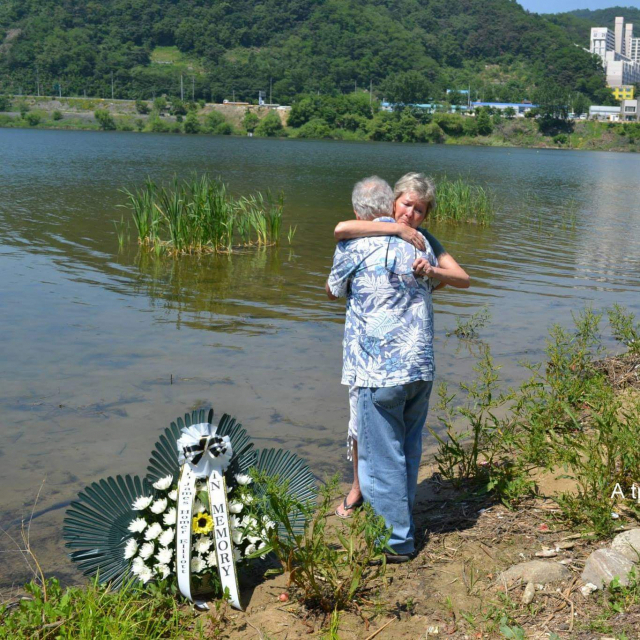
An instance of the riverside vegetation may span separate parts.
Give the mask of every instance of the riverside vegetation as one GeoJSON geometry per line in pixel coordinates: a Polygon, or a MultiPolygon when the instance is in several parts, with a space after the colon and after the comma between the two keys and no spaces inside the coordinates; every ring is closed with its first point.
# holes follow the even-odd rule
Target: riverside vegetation
{"type": "MultiPolygon", "coordinates": [[[[149,179],[141,189],[131,191],[124,189],[137,233],[139,243],[159,253],[167,252],[174,254],[186,253],[219,252],[231,253],[238,245],[264,247],[278,242],[281,230],[284,196],[280,194],[274,198],[269,191],[265,197],[262,193],[236,198],[230,194],[226,185],[204,174],[180,181],[175,177],[170,187],[159,187],[149,179]]],[[[117,225],[119,241],[122,245],[124,221],[117,225]]],[[[290,229],[288,237],[290,243],[294,232],[290,229]]]]}
{"type": "MultiPolygon", "coordinates": [[[[320,139],[550,148],[625,151],[637,152],[640,147],[640,123],[609,123],[594,121],[573,121],[568,119],[568,106],[557,111],[555,106],[559,99],[557,95],[537,96],[544,104],[525,118],[516,118],[513,111],[502,112],[486,107],[481,108],[472,116],[399,105],[392,111],[381,110],[378,100],[371,101],[367,93],[358,92],[340,96],[299,96],[288,115],[264,108],[223,107],[224,113],[205,105],[204,101],[183,103],[179,98],[114,102],[94,99],[55,99],[0,96],[0,127],[45,128],[213,135],[253,135],[257,137],[287,137],[301,139],[320,139]]],[[[567,94],[562,99],[567,105],[572,98],[567,94]]],[[[588,109],[588,101],[581,109],[588,109]]]]}

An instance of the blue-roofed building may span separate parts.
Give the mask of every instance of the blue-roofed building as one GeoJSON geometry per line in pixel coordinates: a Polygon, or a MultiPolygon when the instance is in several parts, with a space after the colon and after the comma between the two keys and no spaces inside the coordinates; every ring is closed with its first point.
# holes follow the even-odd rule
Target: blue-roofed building
{"type": "Polygon", "coordinates": [[[483,102],[477,101],[471,103],[471,108],[474,109],[485,107],[496,109],[503,111],[510,107],[514,109],[517,117],[524,117],[525,113],[537,107],[539,105],[528,103],[513,103],[491,102],[483,102]]]}

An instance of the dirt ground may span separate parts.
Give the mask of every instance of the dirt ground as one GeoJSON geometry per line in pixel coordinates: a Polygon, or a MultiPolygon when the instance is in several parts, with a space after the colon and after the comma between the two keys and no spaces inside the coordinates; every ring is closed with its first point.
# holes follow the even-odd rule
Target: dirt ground
{"type": "MultiPolygon", "coordinates": [[[[412,562],[402,565],[388,565],[386,575],[371,586],[360,609],[341,613],[337,637],[361,639],[422,638],[508,638],[499,629],[502,612],[507,611],[526,632],[526,638],[548,638],[553,631],[560,638],[614,638],[619,637],[640,638],[640,608],[617,616],[601,626],[606,633],[589,631],[590,624],[602,614],[601,592],[585,597],[580,592],[580,575],[586,558],[595,549],[606,544],[568,530],[555,523],[556,503],[543,495],[513,511],[484,499],[460,499],[460,495],[441,482],[432,463],[421,468],[416,519],[419,536],[419,554],[412,562]],[[534,553],[560,545],[564,547],[553,559],[569,568],[572,577],[566,582],[546,586],[537,592],[531,605],[520,604],[525,584],[507,585],[498,578],[501,571],[517,563],[537,559],[534,553]]],[[[282,575],[259,582],[245,590],[246,612],[227,611],[222,638],[278,638],[329,637],[329,619],[311,615],[292,600],[283,604],[278,597],[287,591],[287,577],[282,575]]],[[[541,493],[557,483],[553,477],[540,478],[541,493]]]]}

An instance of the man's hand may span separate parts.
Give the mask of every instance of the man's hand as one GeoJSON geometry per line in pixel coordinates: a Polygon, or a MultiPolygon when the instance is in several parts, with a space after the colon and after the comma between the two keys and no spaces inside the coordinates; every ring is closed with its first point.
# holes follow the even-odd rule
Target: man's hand
{"type": "Polygon", "coordinates": [[[327,281],[325,285],[325,290],[330,301],[331,300],[332,301],[337,299],[338,297],[332,294],[331,289],[330,289],[328,281],[327,281]]]}
{"type": "Polygon", "coordinates": [[[424,236],[420,232],[413,228],[403,224],[399,224],[399,230],[398,234],[400,238],[411,244],[421,251],[425,251],[425,240],[424,236]]]}
{"type": "Polygon", "coordinates": [[[418,277],[422,277],[429,278],[436,277],[435,268],[431,265],[427,259],[420,257],[415,260],[412,267],[414,274],[418,277]]]}

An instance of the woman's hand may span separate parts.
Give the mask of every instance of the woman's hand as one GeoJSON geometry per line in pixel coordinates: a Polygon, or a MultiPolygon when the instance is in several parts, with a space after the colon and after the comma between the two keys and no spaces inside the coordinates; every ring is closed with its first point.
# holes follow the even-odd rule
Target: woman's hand
{"type": "Polygon", "coordinates": [[[404,224],[399,224],[398,236],[415,247],[420,251],[424,251],[426,247],[425,243],[425,239],[422,233],[404,224]]]}
{"type": "Polygon", "coordinates": [[[421,257],[416,259],[413,264],[413,268],[414,274],[418,277],[423,277],[427,278],[436,277],[436,273],[434,268],[427,259],[421,257]]]}

